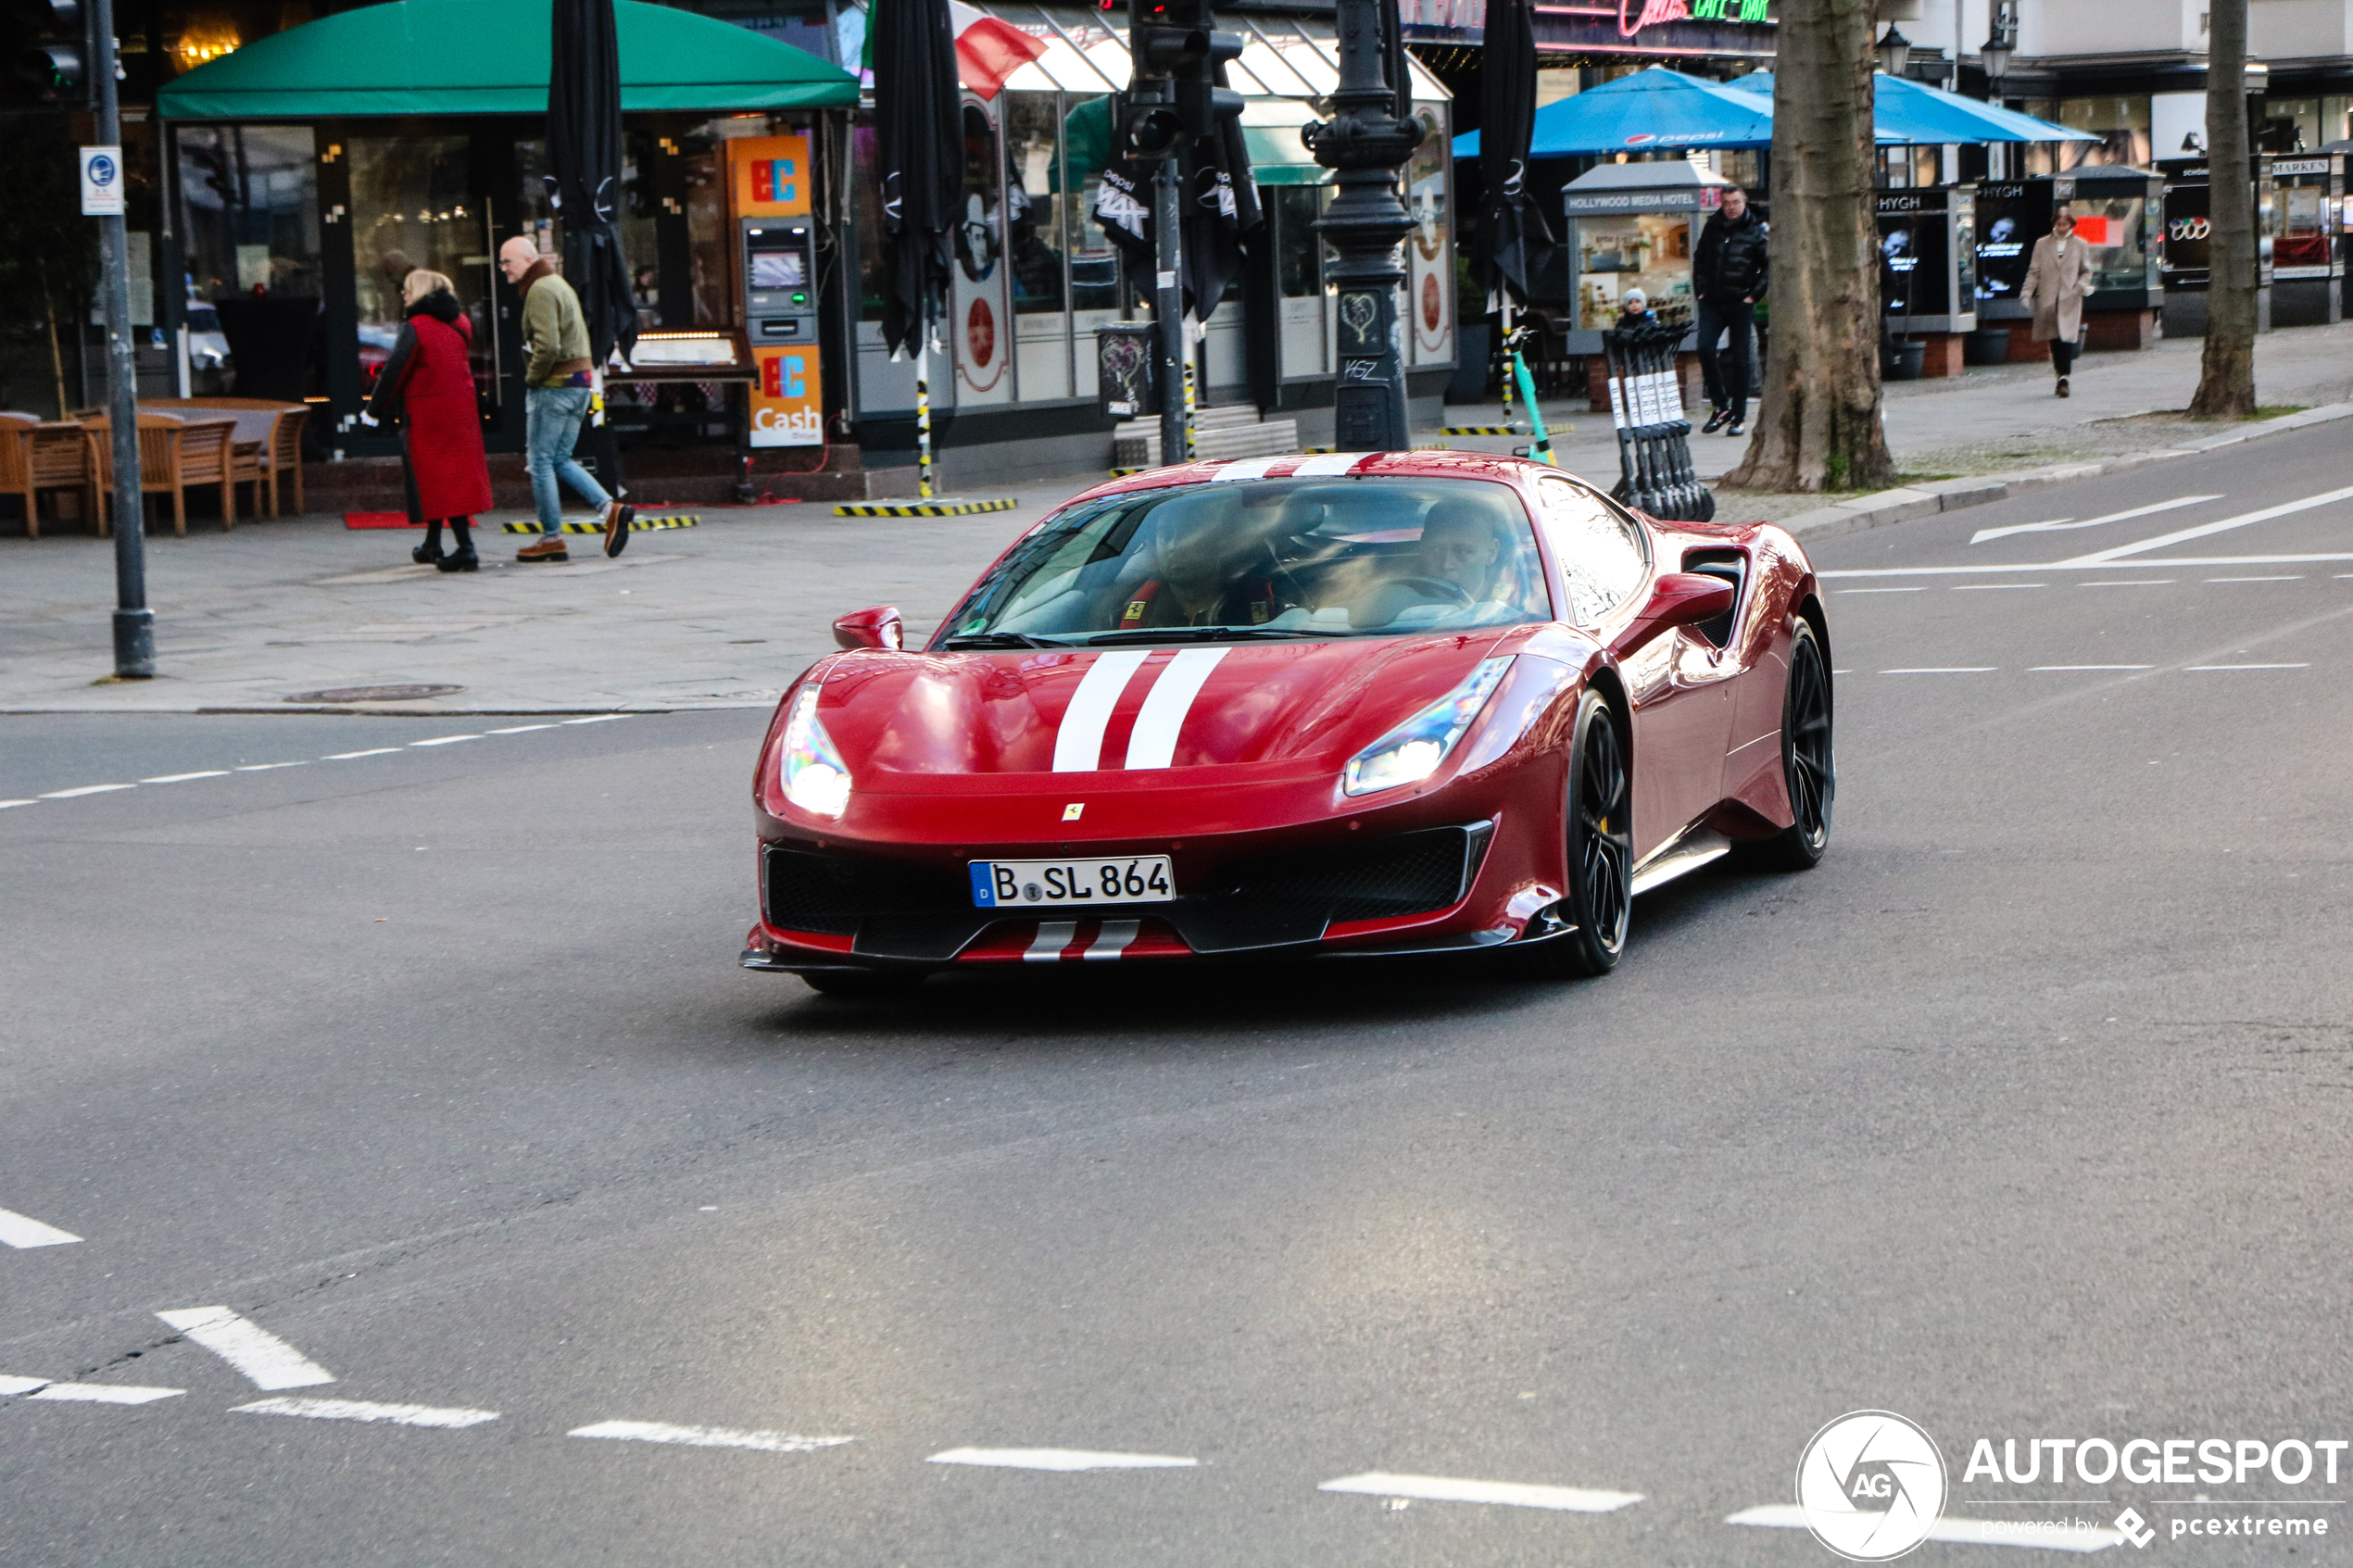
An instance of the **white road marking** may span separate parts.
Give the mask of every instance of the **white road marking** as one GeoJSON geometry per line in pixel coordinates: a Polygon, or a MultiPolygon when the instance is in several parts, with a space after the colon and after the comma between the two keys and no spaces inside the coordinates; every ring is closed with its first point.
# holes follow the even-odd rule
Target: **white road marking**
{"type": "Polygon", "coordinates": [[[499,1412],[466,1408],[445,1408],[333,1399],[288,1398],[266,1399],[232,1408],[233,1413],[262,1413],[319,1419],[392,1424],[435,1428],[461,1428],[497,1420],[499,1412]]]}
{"type": "Polygon", "coordinates": [[[1435,1500],[1473,1502],[1590,1512],[1611,1512],[1642,1499],[1642,1494],[1612,1490],[1378,1473],[1366,1473],[1323,1483],[1317,1490],[1435,1500]]]}
{"type": "Polygon", "coordinates": [[[2218,577],[2202,580],[2208,583],[2257,583],[2303,580],[2301,574],[2286,574],[2283,575],[2258,575],[2218,577]]]}
{"type": "Polygon", "coordinates": [[[2084,556],[2066,564],[2102,563],[2303,511],[2353,498],[2353,486],[2348,486],[2249,512],[2084,556]]]}
{"type": "Polygon", "coordinates": [[[212,777],[228,776],[228,770],[207,770],[202,771],[158,776],[142,779],[140,783],[147,784],[161,784],[212,777]]]}
{"type": "Polygon", "coordinates": [[[2040,589],[2048,585],[2044,583],[2031,583],[1957,584],[1949,591],[1997,591],[2016,589],[2040,589]]]}
{"type": "Polygon", "coordinates": [[[1137,938],[1140,928],[1140,920],[1103,921],[1098,938],[1083,952],[1082,959],[1086,960],[1117,960],[1125,949],[1137,938]]]}
{"type": "Polygon", "coordinates": [[[1058,962],[1062,953],[1076,938],[1076,922],[1041,922],[1038,934],[1030,947],[1025,951],[1024,960],[1029,962],[1058,962]]]}
{"type": "Polygon", "coordinates": [[[1130,679],[1150,657],[1150,650],[1117,650],[1100,654],[1087,669],[1072,696],[1057,734],[1052,766],[1054,771],[1087,771],[1099,770],[1104,734],[1118,701],[1130,679]]]}
{"type": "Polygon", "coordinates": [[[2179,580],[2170,579],[2142,579],[2138,580],[2109,580],[2082,583],[2078,586],[2091,588],[2126,586],[2158,585],[2171,585],[2179,580]]]}
{"type": "Polygon", "coordinates": [[[1129,770],[1169,768],[1182,725],[1202,685],[1230,648],[1221,646],[1181,650],[1160,673],[1137,717],[1125,759],[1125,767],[1129,770]]]}
{"type": "Polygon", "coordinates": [[[2183,496],[2080,521],[2069,519],[1979,530],[1969,542],[1974,544],[2018,533],[2080,530],[2223,498],[2219,494],[2183,496]]]}
{"type": "Polygon", "coordinates": [[[253,765],[239,765],[234,771],[271,771],[279,769],[308,765],[308,759],[253,765]]]}
{"type": "Polygon", "coordinates": [[[135,1405],[148,1403],[183,1394],[182,1389],[131,1386],[118,1386],[63,1382],[0,1375],[0,1395],[16,1396],[35,1400],[135,1405]]]}
{"type": "Polygon", "coordinates": [[[272,1390],[321,1385],[335,1381],[334,1376],[283,1341],[222,1305],[157,1312],[154,1314],[195,1343],[220,1357],[262,1389],[272,1390]]]}
{"type": "Polygon", "coordinates": [[[64,799],[114,791],[132,789],[138,785],[125,783],[91,785],[44,793],[39,798],[45,799],[64,799]]]}
{"type": "Polygon", "coordinates": [[[0,1243],[16,1248],[26,1249],[82,1242],[82,1237],[12,1210],[0,1208],[0,1243]]]}
{"type": "Polygon", "coordinates": [[[497,735],[512,734],[542,730],[557,727],[556,723],[548,723],[528,724],[492,730],[486,734],[497,735]]]}
{"type": "Polygon", "coordinates": [[[1843,594],[1908,594],[1927,591],[1924,586],[1890,586],[1841,589],[1835,591],[1843,594]]]}
{"type": "Polygon", "coordinates": [[[1918,667],[1882,670],[1879,673],[1891,675],[1905,674],[1929,674],[1992,672],[1999,667],[1918,667]]]}
{"type": "Polygon", "coordinates": [[[1189,1457],[1054,1449],[985,1449],[956,1448],[929,1456],[927,1462],[948,1464],[1015,1468],[1057,1472],[1077,1472],[1106,1469],[1195,1468],[1199,1461],[1189,1457]]]}
{"type": "Polygon", "coordinates": [[[2030,672],[2059,671],[2146,671],[2156,667],[2144,664],[2086,664],[2082,665],[2060,665],[2030,667],[2030,672]]]}
{"type": "Polygon", "coordinates": [[[23,799],[13,799],[0,800],[0,809],[29,806],[38,803],[36,799],[25,798],[23,799]]]}
{"type": "Polygon", "coordinates": [[[699,1447],[735,1448],[783,1453],[804,1452],[855,1441],[849,1437],[795,1436],[778,1432],[686,1426],[635,1421],[607,1421],[573,1430],[568,1436],[637,1441],[699,1447]]]}
{"type": "Polygon", "coordinates": [[[602,715],[564,720],[560,722],[566,725],[581,725],[625,720],[635,716],[627,713],[614,713],[602,715]]]}
{"type": "MultiPolygon", "coordinates": [[[[2126,1538],[2115,1529],[2060,1530],[2042,1528],[2029,1523],[1962,1519],[1946,1516],[1928,1530],[1927,1539],[1965,1544],[1989,1544],[2034,1548],[2082,1553],[2098,1551],[2121,1543],[2126,1538]]],[[[1727,1517],[1726,1524],[1771,1527],[1806,1528],[1803,1512],[1793,1503],[1752,1507],[1727,1517]]]]}
{"type": "Polygon", "coordinates": [[[2243,664],[2213,665],[2183,667],[2185,671],[2261,671],[2283,670],[2298,670],[2310,668],[2309,663],[2246,663],[2243,664]]]}
{"type": "Polygon", "coordinates": [[[2171,568],[2210,568],[2353,561],[2353,552],[2316,552],[2310,553],[2178,558],[2145,562],[2114,561],[2102,557],[2087,557],[2057,561],[1974,565],[1944,565],[1901,568],[1842,569],[1820,571],[1817,575],[1825,580],[1978,574],[2010,574],[2100,570],[2116,565],[2171,568]]]}
{"type": "Polygon", "coordinates": [[[368,757],[391,754],[406,748],[402,747],[381,747],[329,755],[320,759],[333,760],[348,759],[368,757]]]}
{"type": "Polygon", "coordinates": [[[480,734],[468,734],[432,738],[408,744],[412,747],[435,746],[484,738],[480,734]]]}

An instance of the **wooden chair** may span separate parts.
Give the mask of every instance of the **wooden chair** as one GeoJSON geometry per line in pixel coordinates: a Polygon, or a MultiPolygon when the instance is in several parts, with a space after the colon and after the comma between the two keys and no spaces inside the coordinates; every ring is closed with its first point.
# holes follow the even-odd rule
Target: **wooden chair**
{"type": "Polygon", "coordinates": [[[0,494],[14,494],[23,500],[29,539],[39,538],[38,495],[44,491],[72,490],[80,500],[80,517],[86,532],[97,527],[93,494],[95,480],[83,428],[72,422],[43,421],[33,415],[0,411],[0,494]]]}
{"type": "MultiPolygon", "coordinates": [[[[279,516],[284,486],[291,481],[295,512],[305,510],[300,435],[309,409],[306,404],[231,396],[142,399],[140,409],[181,414],[220,412],[237,418],[236,443],[260,443],[266,473],[269,516],[279,516]],[[274,420],[259,419],[263,414],[275,415],[274,420]]],[[[238,483],[251,481],[253,473],[241,473],[238,483]]],[[[260,494],[258,489],[256,512],[260,513],[260,494]]]]}
{"type": "MultiPolygon", "coordinates": [[[[142,412],[137,419],[142,494],[170,494],[175,534],[186,536],[185,491],[195,485],[219,485],[221,497],[223,532],[234,527],[235,505],[232,445],[235,424],[230,417],[204,418],[192,408],[187,415],[142,412]]],[[[111,528],[112,463],[110,420],[103,417],[83,421],[82,427],[95,454],[100,533],[108,533],[111,528]]]]}

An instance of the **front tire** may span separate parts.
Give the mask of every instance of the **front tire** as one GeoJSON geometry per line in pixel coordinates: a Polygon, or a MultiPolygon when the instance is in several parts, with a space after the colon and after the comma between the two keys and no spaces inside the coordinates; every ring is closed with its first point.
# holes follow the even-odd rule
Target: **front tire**
{"type": "Polygon", "coordinates": [[[1806,871],[1818,864],[1826,850],[1835,792],[1835,767],[1832,724],[1832,691],[1828,665],[1812,624],[1800,617],[1793,636],[1780,739],[1785,784],[1793,817],[1793,823],[1773,836],[1738,846],[1740,861],[1757,870],[1806,871]]]}
{"type": "Polygon", "coordinates": [[[1558,909],[1576,929],[1529,947],[1521,953],[1525,972],[1542,978],[1586,978],[1608,973],[1622,954],[1629,921],[1631,899],[1630,779],[1626,747],[1616,714],[1603,696],[1589,689],[1580,700],[1570,754],[1565,816],[1568,889],[1558,909]]]}

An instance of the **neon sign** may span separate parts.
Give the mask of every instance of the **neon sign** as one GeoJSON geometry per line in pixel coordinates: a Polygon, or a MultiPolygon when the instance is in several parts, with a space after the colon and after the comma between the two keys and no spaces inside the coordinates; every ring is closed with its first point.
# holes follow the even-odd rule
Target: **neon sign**
{"type": "Polygon", "coordinates": [[[1723,21],[1767,22],[1769,0],[1641,0],[1639,14],[1628,15],[1637,0],[1619,0],[1619,36],[1630,38],[1648,26],[1683,19],[1723,21]]]}

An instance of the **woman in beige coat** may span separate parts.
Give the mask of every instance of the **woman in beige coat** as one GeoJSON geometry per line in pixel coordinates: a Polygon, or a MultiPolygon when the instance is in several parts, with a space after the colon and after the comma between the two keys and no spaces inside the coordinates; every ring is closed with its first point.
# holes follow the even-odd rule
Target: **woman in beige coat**
{"type": "Polygon", "coordinates": [[[2094,269],[2088,244],[2075,235],[2073,216],[2063,211],[2056,215],[2052,232],[2036,242],[2021,293],[2033,310],[2032,340],[2048,342],[2057,379],[2056,396],[2070,396],[2069,376],[2082,330],[2082,303],[2094,289],[2094,269]]]}

